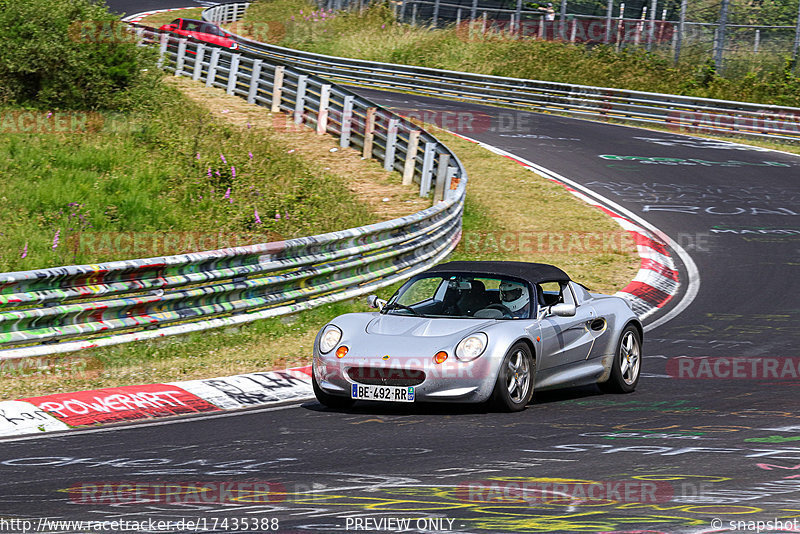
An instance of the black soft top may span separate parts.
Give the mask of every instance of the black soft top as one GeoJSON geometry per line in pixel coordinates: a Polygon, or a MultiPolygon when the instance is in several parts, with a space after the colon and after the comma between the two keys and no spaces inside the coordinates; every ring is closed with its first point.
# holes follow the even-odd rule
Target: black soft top
{"type": "Polygon", "coordinates": [[[557,267],[547,264],[509,261],[454,261],[436,265],[425,273],[461,273],[479,275],[491,275],[506,276],[526,280],[534,284],[551,281],[570,281],[569,275],[557,267]]]}

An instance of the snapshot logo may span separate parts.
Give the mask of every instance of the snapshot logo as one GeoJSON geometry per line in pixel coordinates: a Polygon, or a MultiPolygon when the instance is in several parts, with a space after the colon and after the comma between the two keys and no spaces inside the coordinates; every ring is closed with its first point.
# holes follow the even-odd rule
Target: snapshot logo
{"type": "Polygon", "coordinates": [[[800,377],[800,358],[780,357],[681,357],[670,359],[667,363],[667,374],[673,378],[682,379],[713,379],[776,380],[793,380],[797,381],[800,377]]]}
{"type": "Polygon", "coordinates": [[[569,479],[494,479],[464,482],[457,487],[456,494],[459,500],[472,503],[516,503],[560,505],[567,505],[583,503],[603,503],[614,502],[637,503],[662,503],[671,501],[674,494],[673,485],[662,481],[625,480],[609,481],[577,480],[569,479]]]}
{"type": "Polygon", "coordinates": [[[528,254],[539,253],[621,253],[635,251],[635,244],[634,237],[627,231],[621,230],[608,232],[574,232],[528,231],[477,232],[464,232],[459,246],[467,254],[491,253],[524,253],[528,254]]]}
{"type": "Polygon", "coordinates": [[[146,503],[183,504],[270,504],[284,501],[286,497],[286,489],[281,483],[257,481],[196,481],[174,482],[130,482],[122,481],[104,482],[80,482],[73,485],[68,489],[70,501],[75,504],[88,505],[146,503]]]}

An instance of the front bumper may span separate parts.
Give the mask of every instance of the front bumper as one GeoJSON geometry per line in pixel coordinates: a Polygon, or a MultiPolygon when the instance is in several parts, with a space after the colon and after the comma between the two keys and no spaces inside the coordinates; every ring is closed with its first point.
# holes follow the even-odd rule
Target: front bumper
{"type": "Polygon", "coordinates": [[[334,354],[322,355],[315,349],[313,364],[313,373],[319,387],[328,394],[349,397],[352,384],[415,386],[415,397],[417,402],[441,402],[478,403],[487,400],[492,393],[497,371],[497,367],[486,354],[471,362],[461,362],[451,355],[441,364],[436,364],[431,356],[423,357],[389,355],[387,359],[372,357],[360,357],[351,353],[339,360],[334,354]],[[420,373],[424,373],[424,378],[419,381],[420,373]]]}

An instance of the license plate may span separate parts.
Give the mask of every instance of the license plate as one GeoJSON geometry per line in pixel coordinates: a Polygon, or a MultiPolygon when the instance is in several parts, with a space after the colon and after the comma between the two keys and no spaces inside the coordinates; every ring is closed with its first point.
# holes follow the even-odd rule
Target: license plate
{"type": "Polygon", "coordinates": [[[401,386],[384,386],[372,385],[352,384],[351,389],[351,398],[359,400],[385,401],[392,402],[414,402],[415,398],[415,389],[412,385],[407,387],[401,386]]]}

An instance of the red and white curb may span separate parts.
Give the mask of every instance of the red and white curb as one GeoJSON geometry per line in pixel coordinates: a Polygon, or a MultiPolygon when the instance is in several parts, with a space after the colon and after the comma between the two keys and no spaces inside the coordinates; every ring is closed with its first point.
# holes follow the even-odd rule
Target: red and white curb
{"type": "Polygon", "coordinates": [[[671,256],[668,240],[616,212],[604,204],[579,191],[567,183],[560,177],[535,164],[497,147],[475,140],[451,131],[454,135],[513,161],[531,171],[542,175],[547,179],[564,187],[571,193],[583,201],[600,209],[615,220],[622,228],[630,233],[637,247],[637,251],[641,259],[640,268],[635,278],[624,288],[615,294],[629,301],[634,312],[642,319],[654,313],[670,301],[678,291],[680,283],[678,271],[671,256]]]}
{"type": "Polygon", "coordinates": [[[63,393],[0,402],[0,437],[17,436],[114,423],[139,421],[186,414],[197,414],[266,406],[282,402],[310,399],[314,397],[311,381],[311,365],[282,371],[261,372],[225,377],[158,384],[118,387],[70,393],[63,393]]]}

